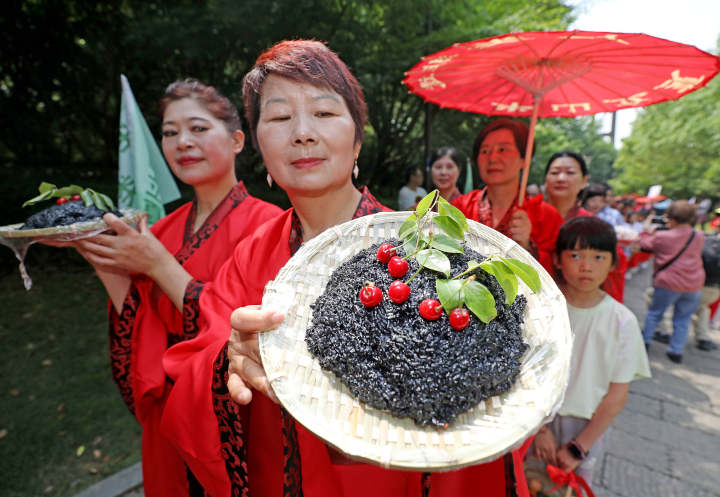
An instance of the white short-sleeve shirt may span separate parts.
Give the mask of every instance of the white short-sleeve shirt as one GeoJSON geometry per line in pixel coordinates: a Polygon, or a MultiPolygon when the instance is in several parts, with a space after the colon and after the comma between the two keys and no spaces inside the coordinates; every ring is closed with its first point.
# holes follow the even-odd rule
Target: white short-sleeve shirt
{"type": "Polygon", "coordinates": [[[606,294],[601,302],[592,308],[579,308],[568,304],[570,323],[574,338],[570,377],[564,401],[558,414],[590,419],[607,392],[611,383],[628,383],[636,379],[647,378],[651,376],[648,360],[641,332],[635,315],[626,307],[606,294]]]}

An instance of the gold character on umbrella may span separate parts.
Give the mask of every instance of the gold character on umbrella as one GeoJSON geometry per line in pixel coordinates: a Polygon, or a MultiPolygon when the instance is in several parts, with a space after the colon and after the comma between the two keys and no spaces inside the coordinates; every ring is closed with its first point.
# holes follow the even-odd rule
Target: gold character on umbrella
{"type": "Polygon", "coordinates": [[[497,111],[501,111],[510,113],[521,112],[527,112],[532,110],[532,105],[521,105],[517,102],[512,102],[509,104],[495,102],[490,103],[497,111]]]}
{"type": "Polygon", "coordinates": [[[560,110],[561,108],[566,107],[568,108],[570,113],[574,113],[578,112],[577,108],[589,112],[591,108],[591,104],[588,102],[581,102],[579,103],[555,104],[551,105],[553,111],[555,112],[560,110]]]}
{"type": "Polygon", "coordinates": [[[426,89],[433,89],[438,86],[444,89],[446,86],[446,84],[435,77],[434,73],[423,77],[418,79],[418,82],[421,88],[426,89]]]}
{"type": "Polygon", "coordinates": [[[634,106],[632,107],[642,106],[644,102],[649,100],[648,98],[644,98],[647,96],[647,92],[642,92],[626,97],[611,99],[604,99],[602,103],[615,104],[620,107],[634,106]]]}
{"type": "Polygon", "coordinates": [[[430,59],[426,62],[421,71],[435,71],[439,67],[446,64],[458,55],[452,55],[450,56],[438,57],[430,59]]]}
{"type": "Polygon", "coordinates": [[[704,76],[700,76],[696,78],[690,77],[683,77],[681,76],[678,68],[671,73],[671,78],[653,88],[656,90],[662,89],[675,90],[679,93],[684,93],[690,91],[698,85],[704,80],[704,76]]]}
{"type": "Polygon", "coordinates": [[[508,36],[504,38],[494,38],[490,40],[476,43],[468,45],[468,48],[477,49],[493,48],[499,45],[512,43],[516,43],[522,41],[526,41],[534,39],[529,37],[512,36],[508,36]]]}

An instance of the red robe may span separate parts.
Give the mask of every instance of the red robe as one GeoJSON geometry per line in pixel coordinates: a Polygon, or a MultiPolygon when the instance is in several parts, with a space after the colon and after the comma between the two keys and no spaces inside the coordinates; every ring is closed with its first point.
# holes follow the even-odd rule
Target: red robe
{"type": "Polygon", "coordinates": [[[555,247],[555,243],[560,227],[564,222],[562,217],[552,205],[544,201],[542,195],[531,197],[526,196],[522,207],[517,207],[517,198],[513,203],[505,216],[497,226],[491,226],[492,218],[485,215],[481,206],[487,188],[480,190],[474,190],[455,199],[452,204],[461,210],[467,218],[483,223],[509,237],[506,225],[507,221],[514,210],[521,209],[526,211],[532,225],[530,239],[533,254],[550,275],[554,275],[552,257],[555,247]]]}
{"type": "MultiPolygon", "coordinates": [[[[266,224],[238,245],[231,260],[222,268],[213,282],[204,286],[200,298],[201,313],[197,321],[202,329],[197,338],[174,346],[165,355],[164,363],[167,373],[176,380],[162,419],[162,432],[173,440],[192,472],[210,495],[217,497],[233,495],[251,495],[255,497],[307,496],[334,497],[372,496],[377,497],[418,496],[499,496],[514,495],[513,462],[517,462],[523,495],[527,495],[519,452],[486,464],[446,473],[424,474],[417,472],[389,470],[366,464],[333,464],[326,445],[289,416],[286,411],[256,391],[250,406],[239,406],[231,400],[227,391],[227,362],[226,347],[229,334],[229,316],[236,307],[260,303],[265,283],[273,278],[302,242],[301,227],[292,208],[282,216],[266,224]]],[[[386,209],[365,190],[355,217],[386,209]]]]}
{"type": "MultiPolygon", "coordinates": [[[[113,376],[124,400],[143,428],[142,439],[144,486],[146,495],[174,497],[188,495],[188,474],[185,465],[177,452],[160,433],[159,424],[165,401],[171,386],[162,367],[162,357],[170,345],[193,337],[192,333],[183,329],[183,318],[170,300],[151,279],[143,275],[134,275],[120,315],[116,313],[113,305],[109,302],[110,330],[110,353],[113,376]]],[[[151,231],[194,278],[210,281],[221,266],[232,254],[232,248],[264,222],[282,213],[278,207],[248,195],[241,181],[215,209],[197,232],[193,232],[196,209],[195,202],[187,203],[153,225],[151,231]]],[[[185,312],[193,311],[186,307],[185,312]]]]}

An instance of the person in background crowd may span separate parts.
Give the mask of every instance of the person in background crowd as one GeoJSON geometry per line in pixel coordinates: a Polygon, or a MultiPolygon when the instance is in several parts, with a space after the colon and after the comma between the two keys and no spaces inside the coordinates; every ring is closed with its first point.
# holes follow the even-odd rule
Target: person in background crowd
{"type": "Polygon", "coordinates": [[[457,185],[459,176],[461,178],[462,168],[462,159],[457,151],[454,147],[442,147],[435,151],[430,161],[431,167],[431,178],[435,188],[437,189],[442,197],[451,202],[461,195],[457,185]]]}
{"type": "Polygon", "coordinates": [[[456,198],[453,204],[461,210],[467,218],[480,222],[498,231],[511,238],[528,251],[545,267],[548,272],[552,273],[552,254],[557,233],[563,221],[562,217],[555,208],[538,195],[532,198],[526,196],[522,207],[518,206],[519,185],[528,136],[528,128],[523,122],[502,118],[493,121],[482,129],[477,135],[473,149],[473,156],[478,166],[480,176],[486,187],[481,190],[476,190],[456,198]]]}
{"type": "Polygon", "coordinates": [[[648,348],[665,311],[668,307],[673,306],[673,331],[666,354],[672,362],[681,363],[689,329],[690,318],[700,303],[701,290],[704,284],[705,276],[701,255],[704,243],[704,234],[692,228],[695,215],[695,207],[684,200],[679,200],[672,203],[666,213],[668,230],[657,231],[657,225],[648,224],[647,229],[640,234],[640,246],[642,250],[653,253],[654,259],[653,295],[646,317],[643,330],[643,338],[648,348]]]}
{"type": "Polygon", "coordinates": [[[596,215],[606,206],[605,199],[605,188],[599,184],[593,183],[584,188],[582,195],[582,207],[594,215],[596,215]]]}
{"type": "Polygon", "coordinates": [[[406,183],[398,192],[398,210],[411,210],[415,204],[425,196],[427,195],[427,191],[422,186],[424,179],[423,171],[417,167],[410,167],[405,171],[406,183]]]}
{"type": "Polygon", "coordinates": [[[604,183],[601,185],[604,189],[604,206],[596,215],[613,226],[625,225],[625,222],[622,213],[613,206],[615,202],[612,188],[604,183]]]}
{"type": "Polygon", "coordinates": [[[533,197],[538,195],[541,194],[541,190],[539,186],[538,185],[533,183],[534,184],[529,184],[526,189],[528,197],[533,197]]]}
{"type": "Polygon", "coordinates": [[[549,203],[555,207],[565,220],[580,216],[589,216],[594,214],[580,205],[579,196],[588,181],[588,171],[586,163],[581,154],[570,150],[566,150],[553,154],[548,161],[545,171],[545,195],[549,203]]]}

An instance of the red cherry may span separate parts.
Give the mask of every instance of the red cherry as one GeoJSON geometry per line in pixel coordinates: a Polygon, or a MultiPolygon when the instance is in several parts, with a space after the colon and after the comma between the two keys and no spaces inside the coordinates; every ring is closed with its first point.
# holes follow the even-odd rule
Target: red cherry
{"type": "Polygon", "coordinates": [[[407,272],[409,268],[408,262],[397,256],[393,256],[388,263],[388,270],[390,275],[395,278],[400,278],[404,276],[407,272]]]}
{"type": "Polygon", "coordinates": [[[80,195],[79,194],[75,194],[71,196],[71,200],[76,201],[78,201],[82,199],[80,195]]]}
{"type": "Polygon", "coordinates": [[[409,298],[411,291],[409,286],[405,283],[399,280],[395,280],[390,286],[387,293],[389,298],[395,303],[399,304],[405,301],[409,298]]]}
{"type": "Polygon", "coordinates": [[[69,201],[68,200],[66,197],[59,197],[56,202],[59,205],[61,205],[69,201]]]}
{"type": "Polygon", "coordinates": [[[395,252],[395,248],[391,243],[386,243],[381,245],[378,249],[377,254],[377,258],[380,262],[384,264],[388,263],[388,262],[395,252]]]}
{"type": "Polygon", "coordinates": [[[449,319],[451,327],[458,331],[462,330],[468,326],[470,319],[470,315],[467,309],[463,308],[455,308],[449,315],[449,319]]]}
{"type": "Polygon", "coordinates": [[[433,321],[439,319],[442,315],[442,307],[439,301],[435,299],[425,299],[420,303],[419,308],[419,312],[421,316],[427,320],[433,321]]]}
{"type": "Polygon", "coordinates": [[[360,291],[359,295],[360,299],[364,306],[369,307],[373,307],[378,305],[382,300],[382,293],[381,289],[370,282],[366,282],[366,283],[360,291]]]}

